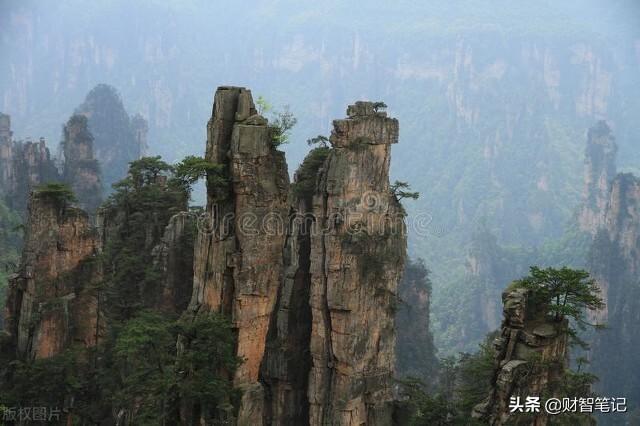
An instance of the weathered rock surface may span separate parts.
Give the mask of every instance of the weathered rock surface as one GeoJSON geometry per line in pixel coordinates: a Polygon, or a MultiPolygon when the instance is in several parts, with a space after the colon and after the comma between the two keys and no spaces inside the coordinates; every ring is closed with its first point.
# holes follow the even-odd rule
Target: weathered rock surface
{"type": "Polygon", "coordinates": [[[81,208],[93,214],[102,202],[102,186],[100,174],[100,168],[94,156],[93,143],[93,137],[89,131],[87,117],[80,115],[72,115],[63,129],[64,138],[62,145],[65,160],[64,164],[63,179],[71,188],[74,192],[81,208]]]}
{"type": "MultiPolygon", "coordinates": [[[[183,313],[185,319],[211,311],[229,316],[236,334],[236,354],[242,361],[232,380],[242,392],[240,407],[205,407],[180,399],[179,416],[184,423],[202,423],[209,418],[241,425],[391,425],[394,407],[393,380],[396,361],[395,315],[398,304],[398,284],[404,269],[406,246],[404,211],[389,186],[390,149],[398,138],[398,122],[379,110],[383,103],[359,102],[348,107],[347,118],[335,121],[330,141],[333,146],[313,149],[296,175],[295,186],[290,187],[285,157],[274,145],[274,130],[256,110],[249,90],[235,87],[218,88],[208,131],[206,160],[222,166],[222,172],[208,177],[206,214],[196,222],[193,214],[183,211],[182,198],[168,197],[163,211],[144,204],[127,204],[126,198],[105,204],[96,215],[97,229],[91,226],[88,215],[52,192],[35,191],[30,202],[26,241],[19,273],[12,278],[7,305],[7,331],[12,348],[20,359],[46,358],[62,353],[72,342],[94,347],[106,331],[105,313],[130,315],[129,309],[152,308],[173,315],[183,313]],[[103,275],[112,277],[117,264],[133,246],[145,266],[126,273],[145,272],[122,289],[116,279],[101,297],[97,284],[103,275]]],[[[77,193],[83,206],[94,208],[101,185],[88,124],[101,109],[88,105],[84,115],[74,115],[65,126],[63,148],[65,160],[63,178],[77,193]]],[[[428,320],[428,289],[415,285],[404,290],[420,310],[419,322],[428,320]]],[[[13,143],[5,119],[0,116],[0,136],[13,157],[13,143]]],[[[171,189],[164,175],[147,183],[160,192],[171,189]]],[[[113,95],[107,90],[89,98],[98,104],[113,95]]],[[[145,138],[142,124],[136,136],[139,142],[145,138]]]]}
{"type": "Polygon", "coordinates": [[[605,121],[600,121],[588,130],[587,143],[585,155],[584,181],[583,196],[583,204],[579,213],[578,220],[580,229],[595,236],[600,227],[604,226],[606,206],[609,198],[610,185],[616,174],[616,165],[617,145],[611,130],[605,121]]]}
{"type": "Polygon", "coordinates": [[[398,289],[399,299],[398,311],[396,317],[396,332],[397,336],[396,349],[397,356],[396,363],[396,372],[398,377],[403,378],[410,377],[419,379],[428,386],[433,384],[437,363],[433,339],[430,329],[430,319],[431,283],[428,276],[429,272],[421,261],[408,260],[398,289]]]}
{"type": "Polygon", "coordinates": [[[139,114],[135,114],[131,119],[131,128],[133,132],[135,142],[134,146],[137,146],[138,152],[139,157],[143,157],[147,155],[148,149],[148,135],[149,129],[147,120],[143,116],[139,114]]]}
{"type": "Polygon", "coordinates": [[[331,141],[333,148],[319,148],[311,152],[298,172],[291,195],[284,156],[272,146],[272,132],[265,119],[256,114],[249,90],[224,86],[216,92],[212,118],[208,124],[207,161],[224,165],[228,188],[218,178],[208,180],[207,220],[199,222],[195,246],[193,295],[188,308],[191,313],[214,311],[229,315],[237,332],[237,353],[243,360],[233,379],[243,393],[236,424],[391,425],[393,410],[393,379],[395,363],[395,314],[398,283],[404,267],[406,236],[403,210],[391,191],[388,179],[391,144],[397,142],[398,122],[378,110],[379,104],[359,102],[349,107],[347,119],[335,121],[331,141]]]}
{"type": "Polygon", "coordinates": [[[567,320],[556,321],[547,317],[547,307],[532,302],[528,289],[518,288],[509,288],[502,295],[504,319],[499,337],[493,342],[496,353],[494,373],[491,392],[486,401],[474,408],[474,417],[482,418],[492,425],[516,424],[542,426],[547,424],[549,420],[542,409],[540,413],[525,416],[516,414],[510,416],[509,403],[511,397],[520,397],[523,402],[527,396],[540,396],[554,392],[549,386],[563,375],[567,364],[567,320]]]}
{"type": "Polygon", "coordinates": [[[234,382],[244,392],[238,417],[238,424],[259,424],[263,416],[264,391],[259,380],[259,372],[265,350],[267,331],[283,274],[283,250],[285,241],[284,222],[288,214],[288,197],[289,181],[284,154],[273,147],[271,130],[264,120],[258,119],[250,91],[243,88],[222,87],[217,90],[214,101],[213,114],[208,126],[206,160],[225,165],[229,188],[218,188],[208,185],[208,199],[207,212],[210,222],[199,230],[195,246],[194,289],[189,308],[192,312],[205,311],[222,312],[229,315],[237,332],[237,355],[244,361],[236,371],[234,382]]]}
{"type": "Polygon", "coordinates": [[[395,361],[395,342],[394,319],[397,300],[397,288],[405,261],[406,240],[402,209],[390,191],[388,178],[391,144],[396,143],[398,136],[398,121],[376,111],[372,103],[360,102],[347,108],[348,119],[335,121],[330,140],[333,148],[320,175],[317,194],[313,197],[313,211],[316,221],[311,241],[311,292],[312,330],[310,343],[312,362],[309,383],[310,425],[390,425],[392,416],[392,384],[395,361]]]}
{"type": "Polygon", "coordinates": [[[623,392],[629,401],[640,401],[640,384],[637,379],[640,375],[636,346],[640,333],[636,325],[640,323],[640,283],[638,279],[640,268],[640,179],[632,174],[619,174],[612,183],[605,213],[605,223],[593,242],[589,262],[589,269],[598,284],[607,307],[595,314],[591,321],[607,324],[607,328],[595,334],[589,356],[593,372],[600,378],[596,386],[596,391],[603,394],[623,392]]]}
{"type": "Polygon", "coordinates": [[[7,330],[10,334],[18,358],[23,359],[47,358],[60,353],[72,343],[80,343],[87,347],[94,346],[103,334],[104,324],[102,320],[99,296],[93,285],[101,279],[101,269],[95,257],[99,251],[97,233],[91,226],[87,214],[82,210],[66,205],[46,194],[33,193],[30,201],[25,243],[20,268],[17,274],[13,276],[10,283],[6,310],[7,330]]]}
{"type": "Polygon", "coordinates": [[[44,140],[41,138],[38,142],[13,140],[10,125],[10,116],[0,113],[0,195],[4,196],[9,207],[21,213],[26,213],[29,193],[36,186],[45,182],[60,180],[60,176],[44,140]]]}
{"type": "Polygon", "coordinates": [[[261,376],[267,390],[266,397],[264,423],[276,425],[309,424],[309,404],[307,396],[311,357],[309,349],[312,319],[309,301],[311,282],[310,268],[311,234],[315,220],[312,211],[312,202],[317,174],[328,154],[329,148],[320,148],[314,150],[307,156],[294,178],[294,188],[300,189],[292,191],[292,206],[289,214],[284,254],[284,276],[269,329],[265,358],[261,371],[261,376]]]}
{"type": "Polygon", "coordinates": [[[160,241],[152,250],[153,265],[160,273],[159,287],[156,297],[155,307],[165,312],[179,314],[187,308],[192,293],[193,281],[193,243],[196,224],[194,216],[185,211],[173,216],[170,220],[160,241]]]}

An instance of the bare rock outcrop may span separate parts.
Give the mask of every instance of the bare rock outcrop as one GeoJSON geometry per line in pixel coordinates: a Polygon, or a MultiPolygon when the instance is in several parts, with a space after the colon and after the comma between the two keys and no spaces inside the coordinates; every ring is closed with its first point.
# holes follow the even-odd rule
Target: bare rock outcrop
{"type": "Polygon", "coordinates": [[[616,174],[616,166],[617,144],[610,128],[605,121],[601,120],[588,130],[585,157],[583,200],[583,204],[579,212],[578,221],[580,229],[594,236],[605,223],[605,214],[606,206],[609,196],[610,185],[616,174]]]}
{"type": "Polygon", "coordinates": [[[547,316],[547,307],[532,300],[530,291],[523,288],[511,287],[502,294],[504,319],[499,337],[493,342],[496,353],[494,374],[490,394],[485,402],[474,408],[474,417],[481,418],[491,425],[502,425],[506,424],[543,426],[549,422],[544,410],[539,413],[510,413],[509,404],[511,397],[518,397],[524,402],[528,396],[534,397],[552,393],[551,384],[558,381],[564,374],[567,362],[568,326],[567,320],[557,321],[547,316]]]}
{"type": "Polygon", "coordinates": [[[187,212],[181,212],[171,218],[160,241],[152,250],[153,266],[160,272],[159,289],[156,294],[157,300],[154,306],[164,312],[180,314],[187,308],[192,293],[193,281],[193,242],[196,224],[194,216],[187,212]]]}
{"type": "Polygon", "coordinates": [[[131,119],[131,126],[134,136],[135,142],[135,146],[137,146],[139,158],[140,157],[146,156],[148,151],[148,136],[149,128],[147,120],[143,116],[139,114],[135,114],[131,119]]]}
{"type": "Polygon", "coordinates": [[[622,389],[628,401],[634,401],[629,408],[630,413],[637,408],[640,400],[640,385],[637,379],[640,374],[640,367],[637,360],[635,344],[640,338],[640,333],[636,326],[640,321],[640,283],[638,276],[640,269],[640,178],[628,173],[617,175],[612,184],[605,213],[605,225],[596,236],[590,251],[589,270],[597,282],[606,305],[604,309],[598,311],[592,321],[608,324],[606,329],[600,331],[594,336],[589,355],[592,369],[599,379],[595,390],[602,394],[614,394],[622,389]]]}
{"type": "Polygon", "coordinates": [[[395,340],[394,321],[397,298],[397,289],[405,261],[406,239],[402,209],[391,192],[388,178],[391,146],[398,139],[398,121],[377,110],[378,104],[358,102],[347,109],[348,119],[335,120],[330,142],[333,147],[319,176],[317,192],[313,198],[313,213],[316,220],[311,241],[311,295],[312,329],[310,345],[312,363],[309,382],[310,425],[388,425],[392,423],[393,377],[395,358],[395,340]]]}
{"type": "Polygon", "coordinates": [[[13,135],[10,125],[10,116],[0,113],[0,196],[4,197],[8,206],[22,214],[26,213],[28,201],[28,196],[31,190],[38,185],[47,182],[60,180],[60,176],[44,139],[40,138],[38,142],[13,140],[13,135]]]}
{"type": "Polygon", "coordinates": [[[64,138],[62,145],[65,160],[64,165],[63,179],[71,188],[77,196],[80,207],[92,214],[96,211],[102,201],[102,186],[98,161],[94,158],[93,137],[89,131],[87,117],[80,115],[72,115],[63,129],[64,138]]]}
{"type": "MultiPolygon", "coordinates": [[[[393,412],[393,380],[395,365],[395,313],[398,301],[398,286],[404,267],[406,248],[404,213],[389,184],[390,149],[398,137],[398,122],[381,111],[382,103],[360,102],[348,107],[348,119],[336,120],[330,140],[332,147],[314,148],[296,174],[294,185],[290,187],[284,155],[273,146],[273,129],[256,111],[248,89],[223,86],[216,92],[212,117],[209,121],[206,160],[224,167],[221,175],[209,176],[206,219],[199,221],[195,243],[193,292],[187,315],[215,311],[229,316],[237,333],[236,352],[242,361],[234,376],[234,384],[243,392],[237,416],[221,416],[240,425],[329,425],[391,425],[393,412]]],[[[183,407],[183,418],[189,417],[191,409],[183,407]]]]}
{"type": "Polygon", "coordinates": [[[288,214],[288,199],[289,181],[284,153],[275,149],[272,139],[272,129],[267,125],[267,121],[256,113],[250,91],[243,88],[221,86],[215,94],[213,112],[208,128],[206,160],[225,166],[227,184],[224,189],[209,182],[207,213],[209,220],[206,226],[200,226],[195,245],[194,289],[189,309],[193,312],[214,311],[228,314],[237,333],[237,354],[243,361],[235,373],[234,384],[244,392],[237,420],[238,424],[260,424],[263,416],[264,390],[259,380],[259,373],[265,350],[267,332],[283,273],[283,250],[285,241],[284,222],[288,214]]]}
{"type": "Polygon", "coordinates": [[[284,275],[269,329],[265,359],[262,366],[261,377],[266,387],[265,424],[281,425],[296,424],[302,425],[309,424],[309,402],[307,398],[311,356],[309,348],[312,323],[311,308],[309,302],[311,283],[310,265],[311,239],[315,218],[312,212],[313,197],[316,192],[317,176],[327,157],[330,150],[326,147],[319,147],[309,153],[295,175],[291,193],[291,209],[289,214],[284,254],[284,275]]]}
{"type": "Polygon", "coordinates": [[[398,287],[399,303],[396,319],[396,333],[397,337],[396,348],[396,372],[398,377],[403,378],[411,377],[419,379],[428,386],[433,384],[433,379],[436,375],[437,361],[433,339],[430,329],[430,307],[432,292],[431,283],[429,277],[429,272],[422,261],[408,259],[405,268],[402,279],[398,287]]]}
{"type": "Polygon", "coordinates": [[[93,285],[101,280],[101,268],[96,259],[99,249],[97,233],[91,226],[88,215],[83,211],[70,205],[50,194],[33,192],[30,201],[25,244],[19,270],[10,281],[5,314],[7,328],[17,357],[24,360],[50,357],[61,353],[72,343],[80,343],[86,347],[94,346],[103,335],[104,325],[102,320],[99,295],[93,285]]]}

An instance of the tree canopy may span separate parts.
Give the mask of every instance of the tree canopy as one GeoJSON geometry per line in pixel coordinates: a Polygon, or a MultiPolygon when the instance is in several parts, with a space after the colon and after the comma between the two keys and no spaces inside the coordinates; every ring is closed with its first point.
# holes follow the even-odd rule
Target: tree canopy
{"type": "Polygon", "coordinates": [[[212,188],[225,189],[228,185],[228,180],[224,175],[224,165],[211,162],[199,156],[187,156],[180,162],[174,166],[174,172],[173,181],[185,189],[189,194],[191,191],[191,186],[201,179],[206,178],[208,186],[212,188]]]}
{"type": "Polygon", "coordinates": [[[315,137],[311,138],[307,140],[307,144],[311,146],[316,145],[317,145],[322,148],[327,148],[329,145],[329,138],[323,135],[318,135],[315,137]]]}
{"type": "Polygon", "coordinates": [[[391,191],[398,201],[399,201],[405,198],[412,199],[419,199],[419,192],[414,192],[410,191],[411,188],[409,183],[401,181],[396,180],[391,186],[391,191]]]}
{"type": "MultiPolygon", "coordinates": [[[[536,300],[536,305],[546,306],[547,311],[557,322],[568,318],[582,330],[586,326],[602,327],[602,324],[592,324],[586,321],[585,316],[587,310],[595,311],[604,308],[605,304],[600,295],[600,290],[595,280],[591,278],[588,272],[564,267],[559,269],[551,267],[544,269],[533,265],[530,269],[530,275],[514,282],[515,286],[532,290],[532,295],[536,300]]],[[[586,347],[586,344],[577,337],[577,331],[570,325],[567,330],[576,343],[586,347]]]]}
{"type": "Polygon", "coordinates": [[[274,148],[289,142],[290,132],[293,127],[297,124],[297,120],[291,111],[290,111],[288,106],[285,106],[283,111],[276,113],[272,119],[272,123],[270,126],[272,133],[272,141],[274,148]]]}

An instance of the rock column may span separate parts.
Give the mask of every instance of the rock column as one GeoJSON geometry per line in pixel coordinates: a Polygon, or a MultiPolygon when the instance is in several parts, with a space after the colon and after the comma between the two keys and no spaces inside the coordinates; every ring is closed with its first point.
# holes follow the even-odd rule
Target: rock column
{"type": "Polygon", "coordinates": [[[310,346],[312,362],[309,380],[310,425],[388,425],[392,423],[393,379],[395,356],[395,339],[394,320],[397,303],[397,288],[405,262],[406,240],[402,208],[391,192],[388,178],[391,146],[398,141],[398,121],[377,110],[379,104],[358,102],[347,109],[347,119],[335,120],[330,140],[333,148],[319,177],[317,194],[313,198],[313,213],[316,220],[311,239],[311,295],[312,329],[310,346]]]}
{"type": "Polygon", "coordinates": [[[286,220],[288,213],[288,174],[284,153],[275,149],[272,139],[272,130],[265,119],[256,113],[250,91],[243,88],[221,87],[216,92],[212,117],[208,125],[206,160],[222,165],[225,170],[222,177],[210,178],[207,186],[208,190],[207,220],[201,224],[196,241],[194,271],[194,289],[190,306],[191,312],[214,311],[229,314],[237,334],[237,354],[243,361],[235,373],[234,383],[244,392],[238,416],[238,425],[261,424],[263,415],[264,389],[259,380],[259,372],[265,350],[267,331],[283,274],[283,254],[286,220]]]}

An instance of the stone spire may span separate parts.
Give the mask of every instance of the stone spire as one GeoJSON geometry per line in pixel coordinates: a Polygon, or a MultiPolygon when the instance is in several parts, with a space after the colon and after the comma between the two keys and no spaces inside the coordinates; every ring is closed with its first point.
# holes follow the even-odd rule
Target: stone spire
{"type": "Polygon", "coordinates": [[[616,164],[617,146],[611,130],[605,121],[601,120],[588,130],[587,143],[585,154],[584,183],[583,194],[583,204],[578,218],[580,229],[593,235],[597,233],[598,229],[604,225],[604,218],[609,191],[609,187],[616,174],[616,164]]]}
{"type": "Polygon", "coordinates": [[[208,184],[207,216],[211,221],[200,229],[195,244],[194,289],[190,307],[191,312],[215,311],[229,315],[237,332],[237,354],[243,362],[236,371],[233,383],[244,392],[238,416],[238,424],[261,424],[263,413],[264,390],[259,380],[259,372],[265,350],[267,331],[283,274],[283,251],[285,236],[283,220],[287,217],[289,181],[284,153],[276,150],[272,141],[272,131],[266,120],[257,114],[249,89],[235,87],[220,87],[215,94],[213,112],[208,128],[206,160],[224,165],[227,188],[208,184]]]}
{"type": "Polygon", "coordinates": [[[26,212],[30,190],[43,183],[60,180],[60,176],[44,139],[40,138],[38,142],[13,140],[10,116],[5,114],[0,114],[0,196],[3,196],[8,206],[25,216],[26,212]]]}
{"type": "Polygon", "coordinates": [[[88,119],[82,115],[73,115],[68,121],[64,128],[63,152],[65,161],[63,179],[72,188],[78,199],[80,206],[92,215],[102,202],[102,188],[99,165],[94,156],[93,143],[93,137],[88,128],[88,119]]]}
{"type": "Polygon", "coordinates": [[[395,358],[395,314],[398,285],[405,261],[406,239],[402,208],[390,191],[389,172],[391,144],[398,141],[398,121],[377,110],[383,103],[358,102],[347,109],[348,118],[334,121],[330,141],[333,148],[320,173],[317,191],[313,199],[313,214],[317,223],[312,234],[310,255],[312,328],[310,346],[312,361],[309,383],[310,424],[371,425],[390,425],[392,421],[393,381],[395,358]]]}
{"type": "Polygon", "coordinates": [[[482,419],[492,426],[511,424],[526,424],[540,426],[548,424],[549,419],[543,410],[519,421],[510,413],[509,406],[511,397],[519,397],[522,402],[529,396],[554,396],[551,388],[565,372],[567,360],[568,323],[566,319],[558,322],[547,316],[548,306],[535,303],[529,290],[522,288],[509,288],[502,294],[504,320],[499,335],[494,342],[495,354],[495,367],[490,394],[485,402],[475,406],[473,416],[482,419]]]}
{"type": "Polygon", "coordinates": [[[49,357],[59,354],[73,343],[81,343],[88,347],[94,346],[103,333],[104,323],[100,318],[99,300],[96,285],[101,279],[101,269],[93,257],[100,251],[97,233],[90,225],[88,216],[85,212],[69,205],[55,193],[33,192],[30,199],[24,249],[19,271],[12,279],[9,285],[5,315],[7,322],[7,330],[11,336],[17,357],[24,360],[49,357]]]}

